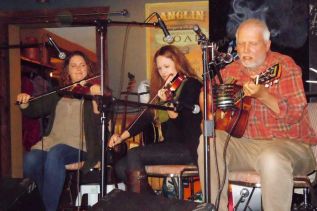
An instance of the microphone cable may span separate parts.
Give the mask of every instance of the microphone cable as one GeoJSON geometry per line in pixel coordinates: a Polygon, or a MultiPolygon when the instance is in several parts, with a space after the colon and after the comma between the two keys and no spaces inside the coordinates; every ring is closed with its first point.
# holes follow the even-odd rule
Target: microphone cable
{"type": "MultiPolygon", "coordinates": [[[[242,97],[243,93],[241,93],[240,98],[241,96],[241,101],[240,105],[239,112],[236,119],[234,123],[230,129],[230,131],[227,136],[223,150],[223,157],[224,171],[222,179],[220,186],[218,184],[218,193],[216,199],[215,206],[217,211],[219,209],[220,199],[220,197],[224,187],[227,175],[227,160],[226,162],[227,151],[228,145],[231,139],[233,130],[235,129],[240,118],[242,113],[243,104],[243,100],[242,97]]],[[[219,182],[220,178],[219,169],[217,165],[218,180],[219,182]]],[[[214,146],[216,145],[215,143],[214,146]]]]}

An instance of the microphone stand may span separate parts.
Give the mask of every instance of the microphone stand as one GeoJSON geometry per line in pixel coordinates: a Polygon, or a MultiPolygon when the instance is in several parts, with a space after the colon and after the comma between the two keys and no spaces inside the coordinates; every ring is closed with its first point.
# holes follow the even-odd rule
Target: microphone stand
{"type": "Polygon", "coordinates": [[[112,98],[113,103],[117,104],[128,105],[136,107],[145,107],[149,109],[153,109],[171,111],[177,111],[177,107],[171,107],[160,105],[148,103],[144,103],[133,101],[129,101],[120,99],[112,98]]]}
{"type": "Polygon", "coordinates": [[[72,26],[79,26],[77,27],[86,26],[93,26],[91,25],[100,26],[106,26],[117,25],[121,25],[125,26],[128,25],[146,27],[159,27],[159,26],[156,22],[152,23],[143,22],[129,21],[130,22],[122,21],[113,21],[110,19],[105,19],[103,20],[85,21],[80,22],[72,23],[72,26]]]}
{"type": "MultiPolygon", "coordinates": [[[[208,104],[212,103],[213,102],[208,102],[208,86],[207,82],[211,82],[208,78],[209,74],[208,63],[208,49],[211,48],[212,56],[213,59],[214,57],[214,44],[209,42],[209,40],[204,36],[205,37],[200,37],[198,40],[198,44],[200,44],[202,49],[203,72],[203,86],[204,100],[203,109],[204,113],[203,120],[204,152],[204,201],[207,203],[211,203],[210,192],[210,145],[209,138],[215,137],[214,136],[214,120],[208,120],[208,115],[207,115],[210,111],[206,110],[208,109],[208,104]]],[[[212,95],[212,87],[210,90],[210,94],[212,95]]]]}
{"type": "MultiPolygon", "coordinates": [[[[101,181],[100,188],[101,198],[105,197],[104,196],[107,191],[106,178],[107,173],[106,164],[105,158],[107,157],[106,154],[106,142],[108,138],[106,135],[106,130],[108,127],[108,125],[106,121],[107,119],[104,109],[102,109],[101,112],[101,140],[102,144],[101,161],[101,181]]],[[[104,62],[105,42],[104,37],[106,29],[107,24],[102,24],[98,22],[95,22],[97,31],[99,34],[99,44],[100,48],[99,55],[100,78],[101,84],[101,92],[103,96],[105,94],[104,83],[104,62]]]]}
{"type": "Polygon", "coordinates": [[[98,100],[98,102],[102,101],[101,104],[102,106],[103,104],[102,110],[109,112],[110,108],[114,105],[127,105],[133,107],[145,107],[148,109],[153,109],[171,111],[177,111],[177,108],[175,107],[170,107],[162,105],[155,104],[149,103],[143,103],[136,101],[132,101],[120,99],[110,96],[103,96],[95,95],[97,96],[85,95],[81,95],[81,97],[89,99],[94,99],[98,100]]]}
{"type": "MultiPolygon", "coordinates": [[[[110,19],[107,19],[103,20],[95,20],[92,22],[78,22],[72,25],[83,26],[88,26],[95,25],[98,33],[99,33],[100,51],[100,56],[99,61],[100,69],[101,91],[103,97],[105,95],[104,82],[104,59],[105,43],[105,39],[104,39],[107,26],[112,25],[130,25],[146,27],[156,27],[156,24],[153,23],[135,22],[111,21],[110,19]]],[[[101,198],[103,198],[107,192],[106,176],[107,174],[106,165],[105,160],[107,156],[106,157],[107,142],[108,138],[106,135],[106,130],[108,127],[106,120],[107,120],[106,111],[108,109],[102,109],[106,107],[107,107],[102,100],[101,119],[101,123],[102,135],[101,139],[102,143],[101,168],[101,181],[100,188],[101,198]]]]}

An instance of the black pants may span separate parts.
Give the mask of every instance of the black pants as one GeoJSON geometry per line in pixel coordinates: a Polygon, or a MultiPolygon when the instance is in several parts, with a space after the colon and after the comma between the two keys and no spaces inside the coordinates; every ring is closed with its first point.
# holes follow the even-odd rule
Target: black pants
{"type": "Polygon", "coordinates": [[[127,155],[117,162],[115,166],[116,174],[118,178],[126,182],[126,176],[125,171],[140,171],[145,170],[145,165],[152,165],[175,164],[191,164],[196,163],[192,155],[185,145],[177,143],[169,143],[159,142],[161,143],[147,145],[142,147],[133,148],[128,151],[127,155]]]}

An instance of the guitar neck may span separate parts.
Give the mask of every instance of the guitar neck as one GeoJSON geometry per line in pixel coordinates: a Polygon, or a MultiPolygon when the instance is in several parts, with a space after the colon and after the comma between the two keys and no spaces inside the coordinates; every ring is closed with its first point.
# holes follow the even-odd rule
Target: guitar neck
{"type": "MultiPolygon", "coordinates": [[[[277,80],[280,76],[281,73],[280,66],[279,64],[275,64],[266,70],[266,71],[259,74],[253,79],[252,80],[256,85],[261,84],[266,84],[264,85],[270,86],[275,82],[277,82],[277,80]]],[[[234,102],[239,102],[245,95],[242,88],[234,95],[234,102]]]]}

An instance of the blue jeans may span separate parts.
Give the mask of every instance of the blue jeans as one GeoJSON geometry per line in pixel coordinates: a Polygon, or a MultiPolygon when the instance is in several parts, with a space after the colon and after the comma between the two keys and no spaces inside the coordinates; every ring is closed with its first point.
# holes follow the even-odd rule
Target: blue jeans
{"type": "MultiPolygon", "coordinates": [[[[65,165],[68,164],[73,163],[78,161],[78,156],[79,150],[64,144],[58,144],[50,149],[49,151],[36,150],[32,150],[25,155],[24,160],[24,176],[33,179],[36,183],[41,194],[44,205],[47,211],[56,211],[58,207],[60,196],[61,195],[65,179],[66,173],[65,165]]],[[[81,161],[85,153],[85,152],[80,151],[81,155],[81,161]]]]}

